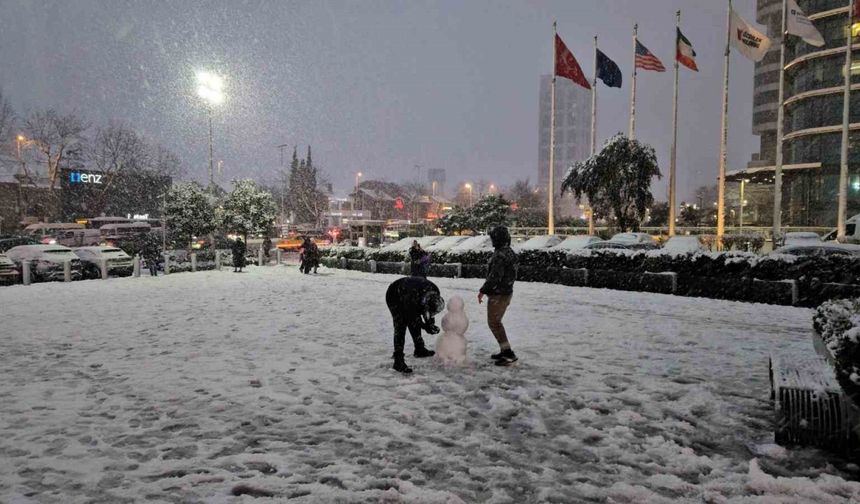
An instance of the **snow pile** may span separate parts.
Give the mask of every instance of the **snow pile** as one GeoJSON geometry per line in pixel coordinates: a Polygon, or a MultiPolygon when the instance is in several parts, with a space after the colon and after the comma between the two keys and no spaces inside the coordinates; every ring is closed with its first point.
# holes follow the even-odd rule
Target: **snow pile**
{"type": "Polygon", "coordinates": [[[788,354],[808,354],[811,310],[519,282],[504,323],[520,361],[516,367],[498,369],[488,358],[498,347],[485,324],[485,308],[474,298],[482,280],[434,279],[446,300],[461,295],[471,321],[467,365],[447,368],[427,359],[407,359],[416,372],[408,378],[391,371],[392,328],[383,293],[396,276],[321,269],[321,275],[300,275],[294,266],[273,266],[236,274],[227,271],[0,288],[3,315],[0,389],[0,502],[193,502],[197,503],[284,502],[492,503],[583,502],[648,503],[860,502],[856,467],[815,450],[752,450],[772,443],[772,412],[768,397],[767,355],[775,345],[788,354]]]}

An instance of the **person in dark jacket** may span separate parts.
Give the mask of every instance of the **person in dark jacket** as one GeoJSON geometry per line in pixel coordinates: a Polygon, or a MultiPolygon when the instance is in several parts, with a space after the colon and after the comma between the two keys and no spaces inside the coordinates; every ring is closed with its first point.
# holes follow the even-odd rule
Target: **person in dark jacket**
{"type": "Polygon", "coordinates": [[[141,253],[152,276],[157,276],[158,264],[161,252],[161,249],[158,237],[152,233],[144,235],[141,253]]]}
{"type": "Polygon", "coordinates": [[[434,316],[444,309],[445,304],[436,285],[424,278],[411,276],[398,279],[389,286],[386,293],[386,303],[392,316],[394,329],[394,362],[393,369],[404,374],[412,373],[412,369],[406,365],[404,357],[405,333],[408,328],[413,341],[415,358],[424,358],[433,356],[435,352],[427,349],[421,335],[422,328],[430,334],[438,334],[441,330],[436,326],[434,316]]]}
{"type": "Polygon", "coordinates": [[[305,238],[301,248],[300,257],[300,271],[306,274],[309,274],[312,268],[315,275],[317,273],[317,269],[319,265],[319,249],[315,243],[309,238],[305,238]]]}
{"type": "Polygon", "coordinates": [[[428,252],[421,248],[421,247],[417,240],[413,240],[412,246],[411,246],[409,251],[410,263],[410,276],[418,276],[426,278],[429,272],[430,258],[428,252]]]}
{"type": "Polygon", "coordinates": [[[498,366],[509,366],[518,360],[512,349],[502,322],[502,318],[511,302],[517,271],[517,256],[510,247],[511,239],[507,228],[503,226],[496,226],[489,234],[494,248],[494,252],[489,262],[486,280],[479,291],[478,298],[479,304],[483,302],[483,297],[487,296],[487,318],[489,327],[500,346],[500,352],[490,356],[498,366]]]}
{"type": "Polygon", "coordinates": [[[234,268],[234,272],[241,272],[245,265],[246,246],[244,242],[241,237],[237,237],[233,243],[231,248],[232,250],[232,257],[234,268]]]}
{"type": "Polygon", "coordinates": [[[270,259],[270,253],[273,243],[267,232],[264,238],[262,245],[266,263],[268,263],[270,259]]]}

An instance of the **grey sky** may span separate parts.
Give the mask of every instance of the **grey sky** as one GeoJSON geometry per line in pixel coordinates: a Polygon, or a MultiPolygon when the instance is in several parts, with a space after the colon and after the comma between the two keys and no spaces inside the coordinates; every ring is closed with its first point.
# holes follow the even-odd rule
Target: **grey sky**
{"type": "MultiPolygon", "coordinates": [[[[559,32],[590,76],[593,34],[600,35],[600,48],[623,68],[625,83],[621,90],[600,87],[599,139],[627,129],[633,22],[638,20],[640,39],[670,70],[664,74],[641,72],[638,84],[637,138],[654,145],[666,174],[670,138],[675,9],[683,9],[682,29],[698,51],[699,74],[682,69],[678,166],[681,198],[688,197],[696,186],[714,182],[717,172],[726,3],[720,0],[396,1],[129,1],[56,1],[0,0],[0,84],[20,113],[39,107],[75,108],[96,125],[118,118],[178,153],[194,178],[203,178],[207,167],[205,113],[194,93],[193,72],[200,68],[215,69],[227,77],[229,100],[216,114],[216,159],[224,160],[224,180],[243,175],[271,180],[279,159],[275,144],[313,145],[315,161],[327,171],[340,194],[346,192],[359,169],[369,177],[400,181],[416,177],[415,166],[447,169],[449,181],[484,178],[501,185],[536,175],[539,76],[551,71],[551,22],[558,19],[559,32]]],[[[733,53],[730,105],[729,169],[742,167],[757,148],[757,139],[751,133],[753,63],[733,53]]],[[[755,0],[736,0],[735,9],[753,22],[755,0]]],[[[666,178],[655,185],[657,198],[665,198],[666,178]]]]}

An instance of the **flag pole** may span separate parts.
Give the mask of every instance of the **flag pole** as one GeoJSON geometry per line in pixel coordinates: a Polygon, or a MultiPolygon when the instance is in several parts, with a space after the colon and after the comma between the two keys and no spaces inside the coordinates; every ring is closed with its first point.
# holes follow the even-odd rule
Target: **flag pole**
{"type": "Polygon", "coordinates": [[[636,85],[637,81],[636,54],[636,48],[638,36],[638,23],[635,23],[633,30],[633,72],[631,88],[631,105],[630,116],[629,133],[628,137],[634,140],[635,134],[636,85]]]}
{"type": "Polygon", "coordinates": [[[837,211],[837,240],[844,243],[846,236],[847,202],[848,170],[848,157],[850,118],[851,73],[852,59],[853,31],[854,14],[857,0],[850,0],[849,4],[848,23],[848,34],[846,52],[843,111],[842,138],[837,211]]]}
{"type": "MultiPolygon", "coordinates": [[[[597,123],[597,75],[598,67],[597,62],[598,38],[596,34],[594,37],[594,63],[592,85],[592,106],[591,129],[591,156],[596,155],[597,123]]],[[[588,234],[593,236],[594,230],[593,213],[589,202],[586,198],[586,211],[588,226],[588,234]]]]}
{"type": "Polygon", "coordinates": [[[670,158],[669,190],[668,201],[669,206],[668,223],[668,236],[675,236],[676,189],[676,172],[677,138],[678,110],[679,82],[679,64],[677,52],[678,42],[678,32],[680,25],[681,10],[676,11],[676,55],[674,65],[674,84],[673,113],[672,138],[670,158]]]}
{"type": "Polygon", "coordinates": [[[725,221],[724,223],[725,211],[725,181],[726,165],[728,104],[730,56],[732,0],[728,0],[727,21],[727,31],[724,68],[724,86],[722,100],[721,137],[719,167],[718,190],[717,229],[717,237],[716,239],[718,250],[723,249],[722,240],[724,233],[725,221]]]}
{"type": "Polygon", "coordinates": [[[552,43],[553,49],[553,73],[551,83],[551,113],[550,136],[549,169],[548,194],[548,229],[547,234],[550,235],[554,234],[554,158],[555,136],[555,91],[557,67],[556,69],[557,59],[556,49],[557,25],[555,20],[553,23],[553,39],[552,43]]]}
{"type": "MultiPolygon", "coordinates": [[[[781,230],[782,190],[784,119],[784,78],[786,35],[787,0],[783,0],[782,5],[782,23],[780,49],[780,60],[778,94],[777,128],[776,137],[775,171],[774,182],[774,197],[772,238],[775,244],[781,230]]],[[[741,211],[743,211],[743,203],[741,200],[741,211]]]]}

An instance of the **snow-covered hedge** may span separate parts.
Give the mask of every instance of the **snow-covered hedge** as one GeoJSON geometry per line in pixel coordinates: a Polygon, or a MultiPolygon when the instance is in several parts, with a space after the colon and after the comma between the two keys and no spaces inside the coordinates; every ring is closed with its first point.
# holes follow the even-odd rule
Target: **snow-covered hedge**
{"type": "Polygon", "coordinates": [[[860,298],[829,301],[824,303],[816,309],[813,319],[813,325],[833,358],[836,375],[843,389],[856,405],[860,405],[860,298]]]}
{"type": "Polygon", "coordinates": [[[333,246],[329,247],[320,247],[321,257],[325,257],[355,259],[361,260],[362,259],[370,259],[366,256],[373,250],[365,247],[343,246],[333,246]]]}

